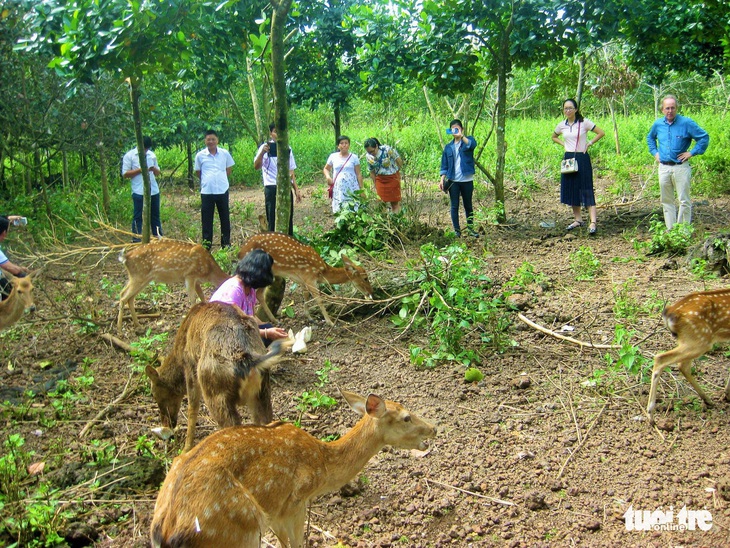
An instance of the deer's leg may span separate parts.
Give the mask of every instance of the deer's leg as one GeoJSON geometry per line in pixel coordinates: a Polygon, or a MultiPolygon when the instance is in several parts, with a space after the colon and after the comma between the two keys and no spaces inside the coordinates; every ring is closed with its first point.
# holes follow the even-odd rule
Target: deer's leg
{"type": "Polygon", "coordinates": [[[712,407],[712,402],[707,396],[694,378],[691,374],[692,359],[680,363],[679,368],[680,371],[695,390],[697,393],[704,401],[708,407],[712,407]]]}
{"type": "Polygon", "coordinates": [[[144,285],[135,284],[131,278],[123,289],[120,295],[119,306],[120,307],[117,323],[117,329],[121,334],[123,319],[123,313],[125,304],[129,307],[130,313],[133,323],[136,328],[139,328],[140,326],[136,313],[134,302],[136,296],[141,290],[144,285]]]}
{"type": "Polygon", "coordinates": [[[271,382],[269,370],[263,370],[259,374],[257,370],[252,370],[245,382],[253,384],[250,388],[247,386],[246,404],[249,409],[252,416],[252,420],[254,424],[269,424],[273,419],[273,411],[271,399],[271,382]]]}
{"type": "Polygon", "coordinates": [[[186,443],[183,452],[187,452],[194,446],[196,426],[200,403],[200,388],[196,377],[193,371],[188,370],[186,373],[186,381],[188,396],[188,421],[186,443]]]}
{"type": "Polygon", "coordinates": [[[266,288],[264,287],[256,290],[256,294],[257,302],[271,323],[275,323],[276,319],[269,307],[266,301],[266,288]]]}
{"type": "Polygon", "coordinates": [[[196,302],[196,295],[200,298],[201,302],[206,302],[205,297],[200,286],[199,282],[191,278],[186,278],[185,281],[186,290],[192,307],[196,302]]]}
{"type": "Polygon", "coordinates": [[[647,406],[647,412],[649,416],[649,421],[650,425],[654,425],[654,412],[656,404],[656,394],[658,382],[661,373],[665,366],[663,362],[660,359],[662,354],[655,357],[652,373],[651,386],[647,406]]]}
{"type": "Polygon", "coordinates": [[[289,546],[292,548],[303,548],[304,544],[304,526],[306,519],[306,507],[298,507],[293,509],[283,523],[279,523],[277,529],[273,531],[283,546],[289,546]]]}
{"type": "Polygon", "coordinates": [[[327,324],[331,326],[335,326],[333,322],[329,316],[324,305],[322,301],[320,292],[318,288],[311,285],[307,284],[305,289],[309,292],[310,296],[314,298],[321,311],[322,314],[327,324]]]}

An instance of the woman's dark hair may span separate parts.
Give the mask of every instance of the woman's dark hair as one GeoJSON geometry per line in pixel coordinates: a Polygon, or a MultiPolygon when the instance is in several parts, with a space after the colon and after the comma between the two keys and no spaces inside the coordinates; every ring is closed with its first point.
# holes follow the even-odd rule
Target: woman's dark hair
{"type": "Polygon", "coordinates": [[[272,268],[274,261],[271,255],[260,249],[254,249],[244,256],[238,263],[235,270],[234,275],[240,278],[243,283],[247,286],[256,289],[268,286],[272,284],[274,279],[272,268]]]}
{"type": "Polygon", "coordinates": [[[364,143],[364,147],[365,149],[370,148],[378,148],[382,145],[381,144],[377,138],[373,137],[367,139],[364,143]]]}
{"type": "Polygon", "coordinates": [[[562,104],[562,107],[564,107],[565,103],[569,102],[573,104],[573,106],[576,110],[575,111],[575,117],[576,121],[581,122],[584,120],[583,116],[580,112],[578,104],[576,100],[572,98],[567,98],[569,99],[564,100],[562,104]]]}
{"type": "Polygon", "coordinates": [[[7,231],[10,225],[9,219],[8,218],[4,216],[0,216],[0,234],[1,234],[7,231]]]}
{"type": "Polygon", "coordinates": [[[345,140],[349,142],[351,142],[350,138],[349,137],[345,135],[342,135],[337,138],[336,143],[338,145],[343,141],[345,140]]]}

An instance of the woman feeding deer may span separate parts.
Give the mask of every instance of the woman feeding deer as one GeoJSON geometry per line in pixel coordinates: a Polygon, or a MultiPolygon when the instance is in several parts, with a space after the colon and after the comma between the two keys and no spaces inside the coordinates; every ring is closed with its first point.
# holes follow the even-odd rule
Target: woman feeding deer
{"type": "Polygon", "coordinates": [[[284,329],[276,327],[269,323],[264,323],[256,317],[254,312],[257,304],[256,290],[271,285],[274,279],[272,270],[273,258],[267,253],[259,249],[254,249],[247,254],[238,262],[233,276],[219,287],[210,298],[210,302],[218,302],[237,306],[246,314],[254,317],[259,325],[260,334],[266,345],[278,339],[287,338],[288,334],[284,329]]]}

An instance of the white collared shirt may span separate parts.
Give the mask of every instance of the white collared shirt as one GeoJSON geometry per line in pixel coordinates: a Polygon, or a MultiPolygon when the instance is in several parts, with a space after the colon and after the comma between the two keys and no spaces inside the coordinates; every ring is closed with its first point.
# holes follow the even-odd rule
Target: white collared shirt
{"type": "Polygon", "coordinates": [[[224,194],[229,188],[229,183],[227,173],[227,168],[232,167],[235,163],[232,157],[228,151],[218,146],[215,156],[206,147],[197,153],[195,159],[195,171],[200,171],[201,187],[201,194],[224,194]]]}

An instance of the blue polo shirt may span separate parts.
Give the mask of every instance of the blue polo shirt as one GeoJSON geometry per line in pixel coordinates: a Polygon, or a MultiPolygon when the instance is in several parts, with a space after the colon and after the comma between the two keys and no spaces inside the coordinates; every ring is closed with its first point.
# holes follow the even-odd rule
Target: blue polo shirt
{"type": "Polygon", "coordinates": [[[709,141],[709,134],[690,118],[678,115],[670,125],[665,118],[656,119],[647,136],[647,142],[650,154],[654,157],[658,151],[660,162],[680,162],[677,155],[688,150],[693,139],[696,145],[689,152],[694,156],[702,154],[706,151],[709,141]]]}

